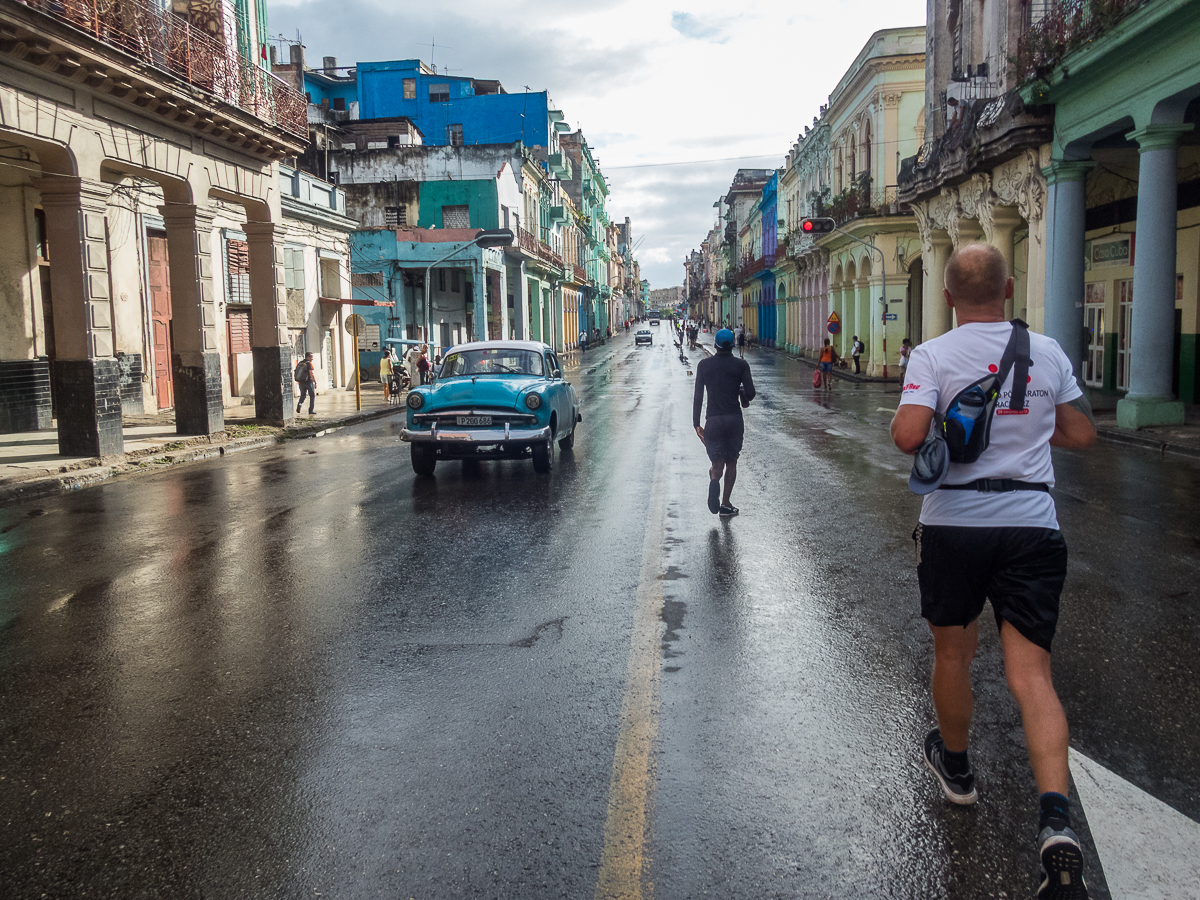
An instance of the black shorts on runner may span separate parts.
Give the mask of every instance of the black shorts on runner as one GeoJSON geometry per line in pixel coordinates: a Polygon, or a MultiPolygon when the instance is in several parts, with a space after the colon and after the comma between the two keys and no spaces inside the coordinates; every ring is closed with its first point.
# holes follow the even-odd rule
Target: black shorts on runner
{"type": "Polygon", "coordinates": [[[922,616],[933,626],[966,626],[980,616],[986,601],[990,600],[998,625],[1007,620],[1020,634],[1049,653],[1057,625],[1060,597],[1066,575],[1068,550],[1060,530],[1026,527],[973,527],[918,525],[912,536],[916,544],[922,616]]]}
{"type": "Polygon", "coordinates": [[[744,422],[741,414],[709,416],[704,424],[704,442],[707,453],[711,461],[737,461],[743,445],[744,433],[744,422]]]}

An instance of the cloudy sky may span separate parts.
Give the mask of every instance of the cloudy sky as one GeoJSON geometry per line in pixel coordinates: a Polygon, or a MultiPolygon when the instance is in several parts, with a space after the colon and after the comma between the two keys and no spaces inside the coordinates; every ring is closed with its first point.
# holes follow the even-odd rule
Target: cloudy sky
{"type": "Polygon", "coordinates": [[[794,0],[790,2],[725,2],[666,0],[489,0],[444,0],[420,4],[387,0],[270,0],[270,32],[293,39],[300,32],[310,66],[319,66],[322,56],[337,56],[339,64],[420,57],[450,74],[499,79],[507,91],[546,90],[574,129],[581,126],[612,186],[608,208],[613,219],[631,218],[643,274],[655,288],[680,284],[684,254],[698,246],[714,223],[714,204],[739,167],[775,168],[874,31],[925,23],[925,0],[794,0]]]}

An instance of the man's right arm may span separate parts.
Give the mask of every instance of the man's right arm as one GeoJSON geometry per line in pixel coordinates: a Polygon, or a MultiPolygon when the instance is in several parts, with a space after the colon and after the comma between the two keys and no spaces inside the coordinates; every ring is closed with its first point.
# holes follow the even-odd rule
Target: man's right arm
{"type": "Polygon", "coordinates": [[[753,382],[749,365],[743,361],[741,384],[743,389],[743,394],[744,400],[748,403],[753,399],[756,393],[753,382]]]}
{"type": "Polygon", "coordinates": [[[1096,430],[1090,415],[1090,406],[1084,396],[1055,406],[1055,428],[1050,440],[1051,446],[1074,449],[1087,449],[1093,445],[1097,436],[1096,430]]]}

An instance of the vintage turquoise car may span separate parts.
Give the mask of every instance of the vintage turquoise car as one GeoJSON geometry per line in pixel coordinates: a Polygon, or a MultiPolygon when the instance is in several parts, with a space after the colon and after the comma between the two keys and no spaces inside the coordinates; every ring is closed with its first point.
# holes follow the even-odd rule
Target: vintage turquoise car
{"type": "Polygon", "coordinates": [[[508,459],[530,457],[538,474],[551,471],[555,440],[563,452],[573,448],[576,425],[583,420],[575,387],[563,378],[560,361],[552,348],[538,341],[486,341],[458,345],[448,350],[434,383],[412,389],[407,396],[407,424],[400,437],[411,444],[412,469],[419,475],[432,475],[439,459],[508,459]]]}

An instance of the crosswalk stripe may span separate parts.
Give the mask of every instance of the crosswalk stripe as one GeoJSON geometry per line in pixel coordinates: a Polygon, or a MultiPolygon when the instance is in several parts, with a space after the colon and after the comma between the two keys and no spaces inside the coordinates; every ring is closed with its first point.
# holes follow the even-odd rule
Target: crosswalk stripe
{"type": "Polygon", "coordinates": [[[1113,900],[1176,900],[1200,897],[1200,825],[1083,754],[1071,748],[1070,763],[1076,789],[1087,819],[1113,900]]]}

